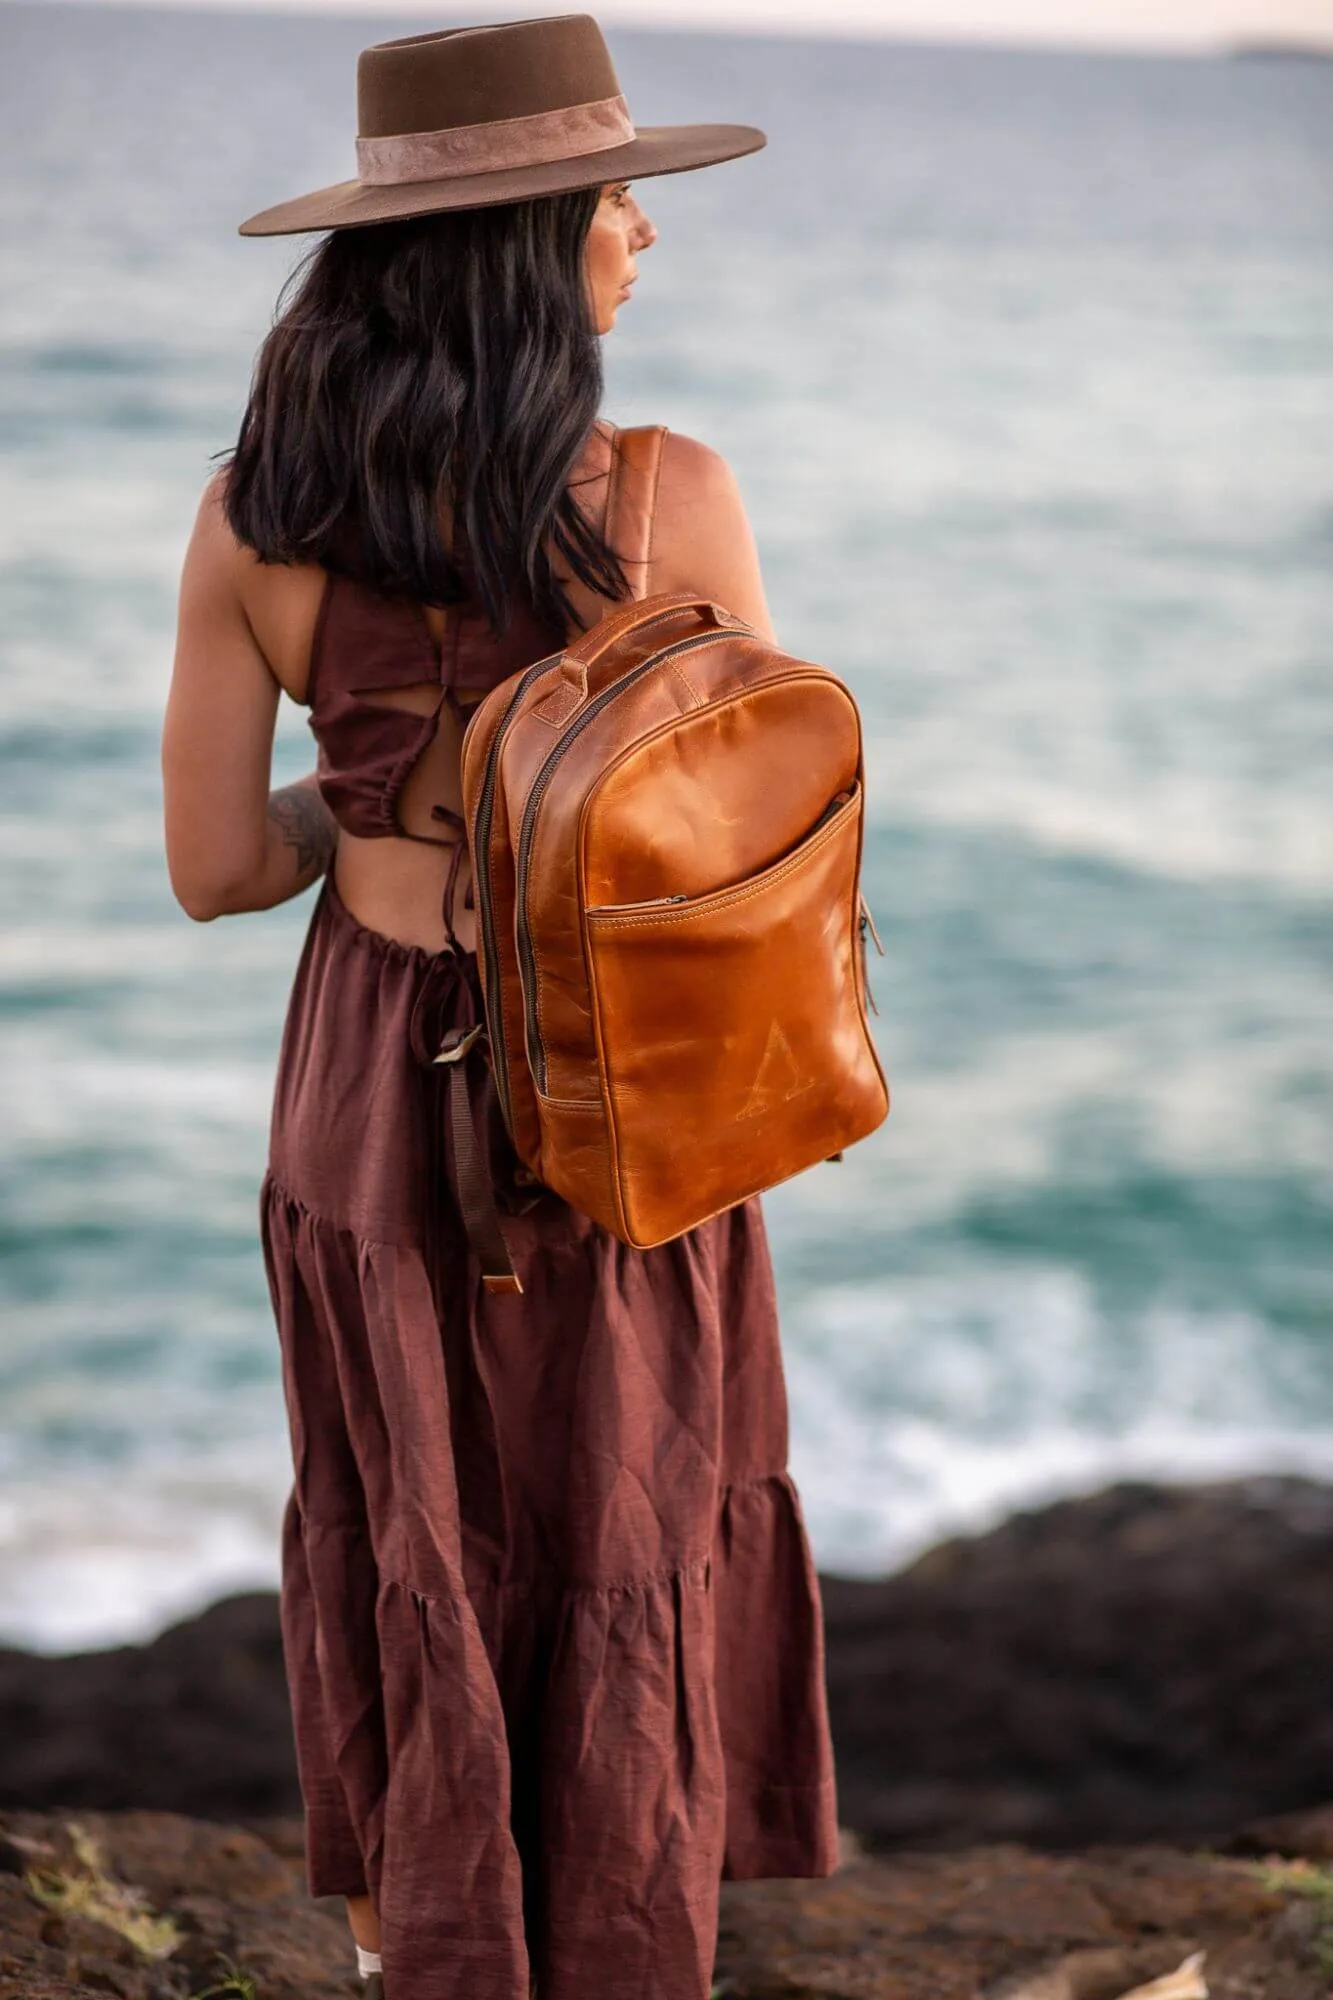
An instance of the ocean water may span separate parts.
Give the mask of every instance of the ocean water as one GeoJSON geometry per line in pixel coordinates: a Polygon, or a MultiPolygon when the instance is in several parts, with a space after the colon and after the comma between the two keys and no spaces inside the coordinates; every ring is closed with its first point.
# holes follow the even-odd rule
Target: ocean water
{"type": "MultiPolygon", "coordinates": [[[[613,45],[640,122],[740,117],[771,133],[759,158],[638,187],[661,232],[607,351],[609,413],[693,432],[728,454],[748,499],[783,642],[847,675],[864,710],[871,805],[864,881],[887,951],[870,962],[894,1115],[872,1140],[767,1197],[791,1388],[792,1458],[822,1566],[870,1573],[1015,1506],[1122,1475],[1333,1468],[1331,918],[1333,899],[1333,63],[1124,58],[625,33],[613,45]]],[[[197,928],[170,898],[161,847],[158,748],[181,555],[212,453],[230,443],[277,288],[302,245],[241,242],[234,224],[262,204],[349,173],[354,51],[394,23],[0,5],[0,1446],[0,1637],[55,1650],[142,1636],[227,1588],[273,1581],[289,1458],[255,1210],[277,1036],[310,902],[197,928]]],[[[275,760],[279,780],[313,761],[303,715],[284,712],[275,760]]]]}

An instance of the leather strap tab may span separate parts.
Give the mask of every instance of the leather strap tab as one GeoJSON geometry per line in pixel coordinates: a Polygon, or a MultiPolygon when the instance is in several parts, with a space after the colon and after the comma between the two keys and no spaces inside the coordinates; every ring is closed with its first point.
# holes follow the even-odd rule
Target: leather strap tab
{"type": "Polygon", "coordinates": [[[559,658],[559,678],[555,687],[529,710],[529,715],[558,730],[576,714],[588,696],[590,667],[613,644],[661,618],[677,611],[694,610],[711,616],[718,629],[752,630],[746,623],[716,603],[686,593],[662,593],[625,612],[599,622],[594,629],[599,637],[589,645],[581,641],[559,658]],[[607,629],[614,622],[614,633],[607,629]]]}
{"type": "Polygon", "coordinates": [[[608,483],[604,537],[624,568],[636,601],[650,595],[656,505],[663,450],[668,427],[659,425],[617,429],[613,439],[613,454],[608,483]]]}

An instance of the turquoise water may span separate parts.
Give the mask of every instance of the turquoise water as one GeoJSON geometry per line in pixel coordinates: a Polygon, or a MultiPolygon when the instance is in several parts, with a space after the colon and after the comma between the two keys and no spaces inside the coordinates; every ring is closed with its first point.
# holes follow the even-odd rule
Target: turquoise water
{"type": "MultiPolygon", "coordinates": [[[[639,188],[661,232],[607,351],[610,414],[702,435],[733,460],[754,519],[780,636],[850,678],[864,711],[871,806],[865,881],[888,954],[871,965],[895,1112],[875,1138],[767,1198],[784,1315],[796,1469],[821,1563],[854,1572],[887,1566],[942,1532],[1130,1470],[1178,1477],[1246,1467],[1333,1470],[1330,658],[1333,632],[1333,64],[1074,57],[626,34],[613,45],[640,121],[740,117],[770,130],[766,154],[639,188]]],[[[255,1222],[276,1039],[309,904],[196,928],[170,899],[161,852],[158,747],[180,559],[210,455],[233,438],[255,349],[296,245],[235,239],[242,215],[349,171],[353,53],[395,24],[0,7],[0,1092],[0,1634],[54,1649],[144,1633],[228,1586],[273,1580],[288,1450],[255,1222]]],[[[303,715],[284,714],[278,773],[311,765],[303,715]]]]}

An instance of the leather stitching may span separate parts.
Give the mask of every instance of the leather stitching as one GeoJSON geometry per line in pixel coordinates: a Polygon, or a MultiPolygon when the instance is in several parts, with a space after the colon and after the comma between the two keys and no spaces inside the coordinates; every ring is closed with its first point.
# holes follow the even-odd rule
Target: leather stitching
{"type": "Polygon", "coordinates": [[[685,692],[692,709],[704,706],[704,697],[692,684],[676,662],[668,662],[668,671],[678,681],[685,692]]]}
{"type": "MultiPolygon", "coordinates": [[[[603,518],[603,540],[608,543],[614,518],[622,459],[619,429],[614,427],[611,438],[611,456],[603,518]]],[[[613,547],[612,553],[619,555],[613,547]]]]}
{"type": "MultiPolygon", "coordinates": [[[[630,491],[637,491],[640,533],[636,538],[633,554],[615,551],[625,567],[641,573],[630,579],[633,597],[640,602],[650,596],[656,509],[665,426],[640,426],[616,433],[616,471],[628,475],[630,491]],[[641,444],[646,452],[646,462],[639,463],[637,457],[641,444]],[[628,447],[622,442],[626,438],[631,441],[628,447]]],[[[617,520],[627,479],[618,476],[608,494],[607,522],[608,534],[613,524],[618,538],[622,524],[617,520]]]]}
{"type": "Polygon", "coordinates": [[[668,427],[660,425],[657,429],[656,455],[652,470],[652,486],[649,498],[648,521],[648,537],[645,555],[645,595],[651,594],[652,573],[655,556],[655,539],[657,511],[664,446],[668,427]]]}
{"type": "Polygon", "coordinates": [[[565,685],[554,690],[533,707],[530,713],[538,719],[554,727],[561,727],[580,705],[580,698],[576,691],[565,685]]]}

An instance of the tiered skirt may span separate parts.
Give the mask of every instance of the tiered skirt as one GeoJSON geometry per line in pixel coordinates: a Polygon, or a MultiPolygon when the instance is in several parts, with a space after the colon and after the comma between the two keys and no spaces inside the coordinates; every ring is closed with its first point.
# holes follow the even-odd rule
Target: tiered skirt
{"type": "Polygon", "coordinates": [[[412,1053],[425,1001],[445,1026],[476,961],[400,944],[356,923],[327,877],[313,912],[285,1023],[261,1207],[262,1238],[280,1342],[295,1475],[283,1523],[281,1614],[307,1828],[307,1877],[311,1894],[372,1895],[381,1915],[386,2000],[530,2000],[678,2000],[707,2000],[722,1877],[825,1875],[836,1863],[836,1820],[817,1583],[787,1456],[787,1410],[770,1255],[758,1197],[651,1251],[634,1251],[548,1191],[529,1192],[503,1219],[523,1294],[485,1292],[440,1157],[448,1142],[440,1078],[412,1053]]]}

